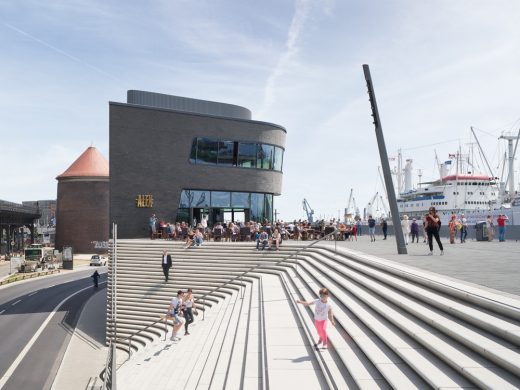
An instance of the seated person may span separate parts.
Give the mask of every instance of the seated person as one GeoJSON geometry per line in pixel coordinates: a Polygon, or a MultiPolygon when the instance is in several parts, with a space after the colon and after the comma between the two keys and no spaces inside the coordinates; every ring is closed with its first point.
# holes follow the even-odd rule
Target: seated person
{"type": "Polygon", "coordinates": [[[259,245],[262,244],[262,250],[265,250],[265,247],[268,246],[268,235],[266,231],[264,229],[262,232],[258,234],[258,236],[256,240],[256,249],[259,250],[259,245]]]}
{"type": "Polygon", "coordinates": [[[194,245],[194,234],[195,234],[191,228],[188,228],[187,236],[185,244],[185,248],[188,248],[194,245]]]}
{"type": "Polygon", "coordinates": [[[203,242],[203,234],[201,230],[199,229],[195,229],[195,233],[193,238],[194,244],[194,246],[201,246],[203,242]]]}
{"type": "Polygon", "coordinates": [[[281,241],[281,233],[280,233],[278,228],[275,228],[271,238],[271,242],[269,246],[270,250],[273,244],[274,244],[276,248],[276,250],[279,250],[279,245],[281,241]]]}
{"type": "Polygon", "coordinates": [[[217,240],[221,240],[222,234],[223,236],[223,231],[224,231],[222,226],[219,221],[213,228],[214,229],[212,231],[215,242],[217,240]]]}

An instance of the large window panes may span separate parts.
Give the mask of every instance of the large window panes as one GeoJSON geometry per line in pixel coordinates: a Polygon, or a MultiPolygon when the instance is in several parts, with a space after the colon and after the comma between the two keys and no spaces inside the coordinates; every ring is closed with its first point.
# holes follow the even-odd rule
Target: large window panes
{"type": "Polygon", "coordinates": [[[218,165],[226,165],[231,166],[235,165],[234,158],[234,141],[218,141],[218,165]]]}
{"type": "Polygon", "coordinates": [[[283,149],[278,147],[275,147],[274,152],[274,170],[280,171],[282,170],[283,156],[283,149]]]}
{"type": "Polygon", "coordinates": [[[257,144],[253,143],[239,143],[238,158],[238,166],[243,167],[252,168],[256,168],[257,144]]]}
{"type": "Polygon", "coordinates": [[[181,193],[181,197],[179,207],[182,208],[188,208],[192,207],[203,208],[210,208],[210,191],[188,190],[183,190],[181,193]]]}
{"type": "Polygon", "coordinates": [[[216,207],[230,207],[230,192],[212,191],[211,194],[211,207],[215,208],[216,207]]]}
{"type": "Polygon", "coordinates": [[[197,149],[197,164],[217,164],[218,148],[218,144],[217,140],[206,138],[198,138],[197,149]]]}
{"type": "Polygon", "coordinates": [[[177,222],[189,222],[190,217],[188,208],[180,208],[177,210],[176,221],[177,222]]]}
{"type": "Polygon", "coordinates": [[[268,169],[273,169],[273,164],[274,146],[271,145],[259,144],[258,149],[257,168],[268,169]]]}
{"type": "Polygon", "coordinates": [[[264,213],[264,217],[270,221],[272,221],[273,203],[273,195],[271,194],[265,194],[265,202],[264,213]]]}
{"type": "Polygon", "coordinates": [[[258,193],[251,193],[251,219],[254,221],[259,222],[263,222],[264,216],[264,194],[258,193]]]}
{"type": "Polygon", "coordinates": [[[249,208],[250,206],[250,194],[248,193],[236,192],[232,192],[231,195],[231,207],[236,208],[249,208]]]}

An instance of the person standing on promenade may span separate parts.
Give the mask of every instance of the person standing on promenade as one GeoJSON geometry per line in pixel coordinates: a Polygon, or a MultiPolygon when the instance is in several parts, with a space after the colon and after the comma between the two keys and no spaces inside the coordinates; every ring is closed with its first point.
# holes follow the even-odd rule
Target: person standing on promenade
{"type": "Polygon", "coordinates": [[[507,220],[508,222],[508,218],[506,215],[502,214],[500,214],[497,219],[498,231],[499,238],[499,242],[504,242],[505,240],[505,224],[507,220]]]}
{"type": "Polygon", "coordinates": [[[371,239],[371,243],[375,241],[375,226],[376,222],[372,215],[369,215],[369,217],[367,221],[368,225],[369,234],[371,239]]]}
{"type": "Polygon", "coordinates": [[[401,226],[403,233],[405,241],[406,246],[407,245],[409,244],[410,224],[409,217],[406,215],[405,214],[402,218],[401,222],[401,226]]]}
{"type": "Polygon", "coordinates": [[[196,310],[195,302],[191,288],[189,288],[184,296],[183,301],[184,307],[185,307],[184,311],[185,323],[184,325],[185,329],[185,334],[183,335],[189,335],[188,328],[189,325],[194,322],[193,310],[196,314],[197,312],[197,308],[196,310]]]}
{"type": "Polygon", "coordinates": [[[315,313],[314,317],[315,321],[315,325],[319,338],[318,342],[314,345],[317,349],[320,344],[322,344],[321,349],[328,349],[328,340],[326,327],[327,325],[327,317],[333,326],[335,326],[335,321],[334,316],[332,310],[331,304],[328,300],[329,296],[329,291],[325,288],[321,288],[319,291],[319,295],[320,299],[309,301],[297,300],[297,303],[307,306],[315,305],[315,313]]]}
{"type": "Polygon", "coordinates": [[[357,235],[360,236],[362,235],[362,230],[361,228],[362,224],[361,219],[359,219],[356,221],[357,235]]]}
{"type": "Polygon", "coordinates": [[[467,220],[465,217],[464,213],[462,213],[461,216],[460,220],[461,226],[460,235],[461,243],[465,243],[467,235],[467,229],[468,225],[467,224],[467,220]]]}
{"type": "Polygon", "coordinates": [[[168,282],[169,278],[169,271],[172,266],[172,261],[171,257],[167,252],[166,250],[163,250],[162,259],[162,266],[163,272],[165,279],[165,283],[168,282]]]}
{"type": "Polygon", "coordinates": [[[440,240],[439,231],[441,224],[440,218],[436,212],[435,207],[430,207],[429,212],[426,216],[426,231],[428,239],[428,243],[430,251],[427,255],[433,255],[433,238],[434,236],[441,252],[440,253],[441,257],[443,254],[443,246],[440,240]]]}
{"type": "Polygon", "coordinates": [[[457,225],[456,216],[454,215],[452,215],[448,225],[449,232],[450,244],[454,244],[455,242],[455,238],[457,229],[457,225]]]}
{"type": "Polygon", "coordinates": [[[487,235],[488,241],[493,241],[494,237],[494,228],[493,219],[491,215],[488,215],[486,221],[486,225],[487,235]]]}
{"type": "Polygon", "coordinates": [[[419,226],[415,217],[413,220],[410,227],[411,233],[412,243],[414,243],[414,239],[415,237],[416,243],[419,243],[419,226]]]}
{"type": "Polygon", "coordinates": [[[388,224],[385,218],[383,218],[381,224],[382,231],[384,236],[383,240],[386,240],[387,238],[388,224]]]}
{"type": "Polygon", "coordinates": [[[153,215],[149,218],[149,227],[151,238],[152,239],[156,238],[155,237],[156,231],[156,227],[157,219],[155,214],[151,214],[153,215]]]}

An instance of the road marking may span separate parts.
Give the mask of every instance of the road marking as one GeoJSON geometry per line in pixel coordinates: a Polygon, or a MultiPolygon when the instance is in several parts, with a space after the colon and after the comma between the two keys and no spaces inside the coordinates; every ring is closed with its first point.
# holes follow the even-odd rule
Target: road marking
{"type": "Polygon", "coordinates": [[[13,303],[12,302],[12,306],[16,305],[17,304],[23,300],[19,300],[17,301],[13,303]]]}
{"type": "Polygon", "coordinates": [[[0,314],[3,314],[5,311],[5,309],[1,311],[0,314]]]}
{"type": "MultiPolygon", "coordinates": [[[[26,345],[4,374],[0,379],[0,390],[1,390],[14,372],[23,359],[27,354],[40,335],[43,331],[54,315],[67,300],[83,291],[94,288],[90,285],[75,292],[70,295],[62,300],[53,310],[47,317],[40,327],[26,345]]],[[[99,282],[102,284],[107,282],[99,282]]]]}
{"type": "Polygon", "coordinates": [[[29,297],[39,292],[38,291],[38,290],[28,295],[29,297]]]}

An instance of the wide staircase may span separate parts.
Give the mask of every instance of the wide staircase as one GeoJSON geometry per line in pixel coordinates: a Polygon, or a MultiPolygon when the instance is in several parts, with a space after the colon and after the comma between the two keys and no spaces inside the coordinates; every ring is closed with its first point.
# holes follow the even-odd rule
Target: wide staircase
{"type": "Polygon", "coordinates": [[[520,300],[515,298],[337,246],[330,242],[284,242],[279,251],[256,251],[253,243],[205,243],[202,247],[186,249],[178,242],[154,240],[118,240],[115,251],[117,260],[115,266],[112,257],[109,266],[107,333],[129,357],[117,371],[117,386],[125,389],[252,389],[443,388],[476,388],[507,389],[520,388],[520,300]],[[176,343],[169,340],[171,323],[159,319],[165,315],[170,300],[178,290],[192,288],[197,301],[198,313],[188,335],[176,343]],[[330,342],[328,351],[316,350],[313,346],[316,339],[311,308],[296,304],[297,299],[318,299],[317,292],[323,286],[330,290],[337,327],[328,326],[330,342]],[[162,249],[167,249],[174,259],[169,282],[165,284],[161,264],[162,249]],[[111,304],[114,292],[117,299],[111,304]]]}

